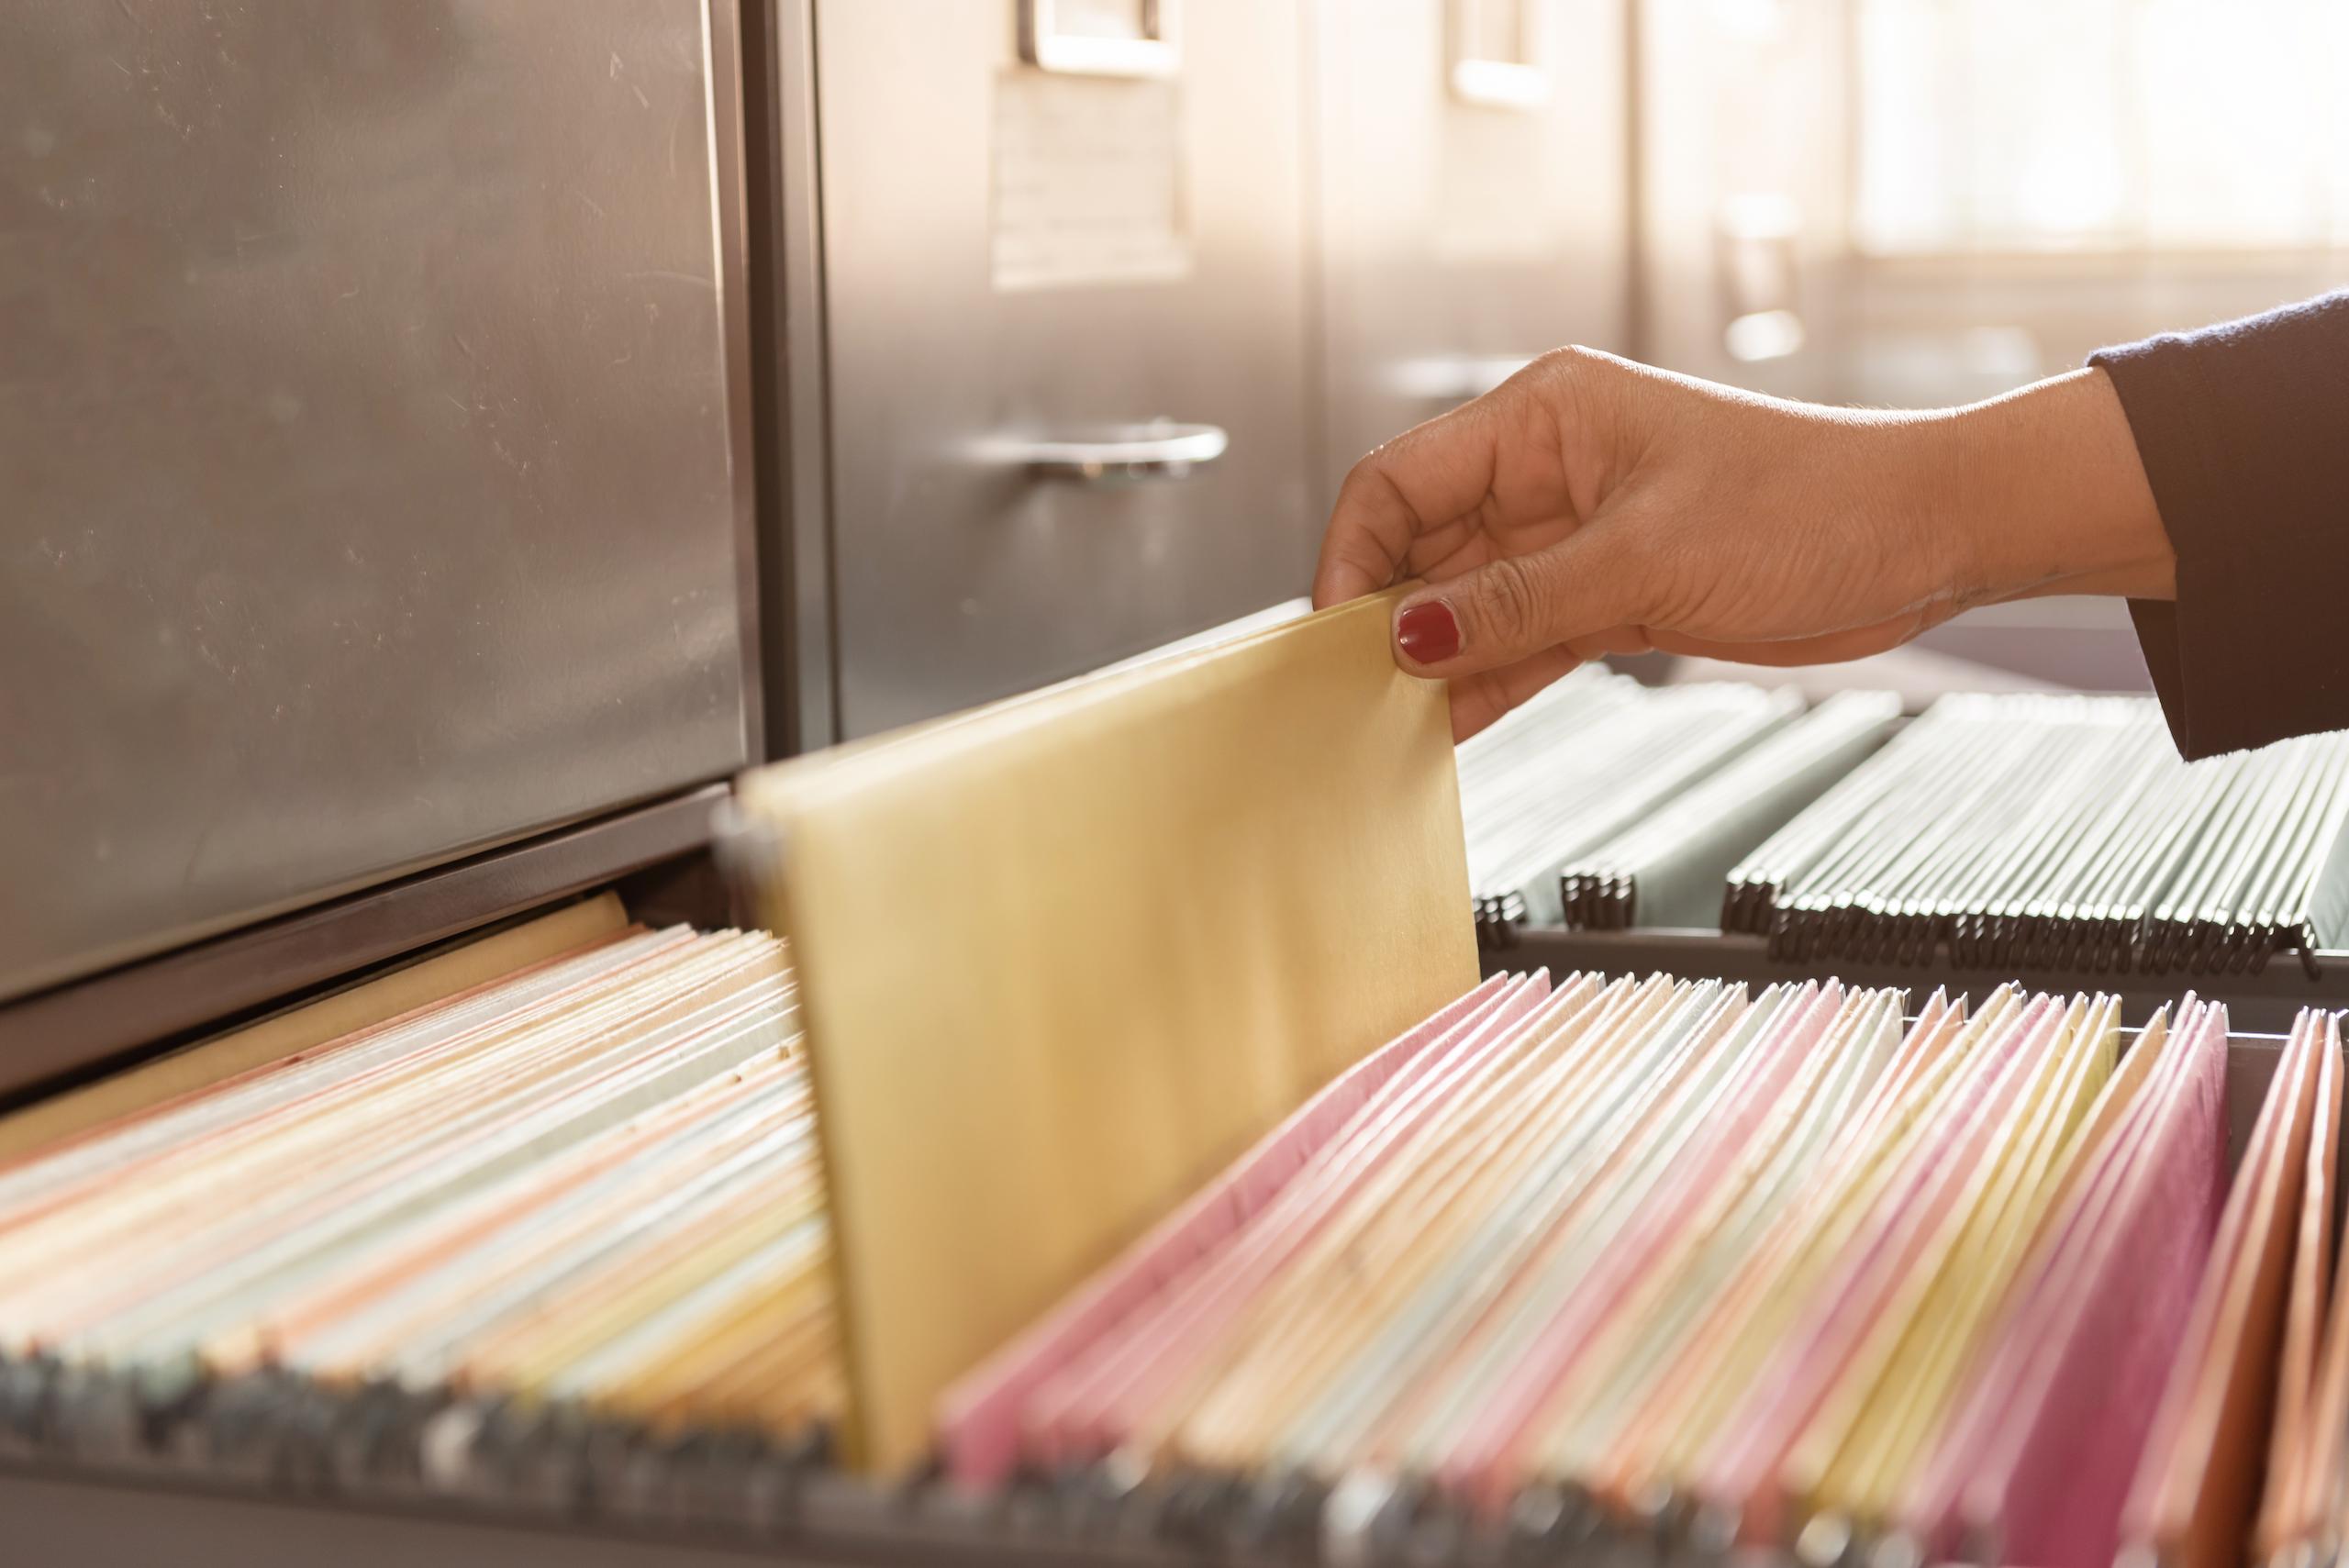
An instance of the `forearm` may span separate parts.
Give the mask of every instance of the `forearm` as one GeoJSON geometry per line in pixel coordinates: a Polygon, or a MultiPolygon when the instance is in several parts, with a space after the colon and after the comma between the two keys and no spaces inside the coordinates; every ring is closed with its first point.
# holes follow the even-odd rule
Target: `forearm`
{"type": "Polygon", "coordinates": [[[2176,560],[2122,406],[2106,373],[2090,368],[2045,380],[2000,397],[1954,411],[1927,428],[1939,447],[1925,514],[1958,541],[1952,557],[1964,578],[1955,585],[1961,602],[1978,604],[2055,594],[2102,595],[2167,600],[2176,595],[2176,560]]]}
{"type": "Polygon", "coordinates": [[[2349,647],[2333,631],[2339,586],[2349,580],[2349,294],[2209,331],[2107,352],[2095,366],[1961,409],[1894,413],[1781,402],[1574,349],[1547,355],[1490,394],[1390,441],[1355,465],[1334,508],[1315,591],[1323,603],[1414,577],[1422,581],[1397,608],[1397,657],[1406,670],[1453,681],[1457,731],[1470,734],[1578,661],[1646,649],[1769,664],[1842,662],[1885,651],[1973,606],[2057,593],[2127,595],[2181,749],[2195,755],[2349,724],[2349,647]]]}

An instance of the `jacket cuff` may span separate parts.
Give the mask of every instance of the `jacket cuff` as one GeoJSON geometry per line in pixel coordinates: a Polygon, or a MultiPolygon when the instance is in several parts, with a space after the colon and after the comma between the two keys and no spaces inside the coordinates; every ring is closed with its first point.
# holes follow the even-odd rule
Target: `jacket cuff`
{"type": "Polygon", "coordinates": [[[2349,644],[2332,628],[2349,565],[2349,294],[2188,335],[2165,336],[2092,355],[2116,386],[2176,561],[2175,606],[2135,600],[2130,607],[2154,685],[2180,751],[2191,759],[2259,746],[2299,733],[2349,727],[2349,644]]]}

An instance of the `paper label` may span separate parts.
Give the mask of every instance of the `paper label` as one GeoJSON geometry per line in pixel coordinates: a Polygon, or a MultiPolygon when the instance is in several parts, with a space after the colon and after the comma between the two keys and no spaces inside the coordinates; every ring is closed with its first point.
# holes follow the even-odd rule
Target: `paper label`
{"type": "Polygon", "coordinates": [[[1179,92],[1174,82],[1066,75],[1022,68],[1000,75],[996,98],[992,215],[992,279],[996,289],[1017,290],[1173,279],[1187,273],[1191,260],[1180,140],[1179,92]]]}

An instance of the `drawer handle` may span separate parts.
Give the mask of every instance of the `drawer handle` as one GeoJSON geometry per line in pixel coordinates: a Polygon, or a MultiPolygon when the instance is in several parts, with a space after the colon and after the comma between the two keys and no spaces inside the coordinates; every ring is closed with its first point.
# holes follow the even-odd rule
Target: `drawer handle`
{"type": "Polygon", "coordinates": [[[1086,428],[1055,436],[995,438],[983,444],[982,458],[993,463],[1023,469],[1031,478],[1109,483],[1184,478],[1196,467],[1221,458],[1228,446],[1228,432],[1218,426],[1159,421],[1145,424],[1086,428]]]}
{"type": "Polygon", "coordinates": [[[1124,37],[1060,28],[1057,14],[1058,0],[1019,0],[1018,10],[1019,48],[1022,61],[1044,70],[1076,74],[1167,78],[1176,73],[1180,64],[1179,0],[1140,0],[1138,33],[1124,37]]]}
{"type": "Polygon", "coordinates": [[[1552,95],[1551,71],[1547,62],[1542,7],[1532,0],[1453,0],[1450,17],[1451,49],[1451,87],[1455,97],[1465,104],[1528,112],[1547,104],[1552,95]],[[1499,58],[1483,53],[1496,31],[1509,35],[1514,42],[1508,54],[1499,58]]]}

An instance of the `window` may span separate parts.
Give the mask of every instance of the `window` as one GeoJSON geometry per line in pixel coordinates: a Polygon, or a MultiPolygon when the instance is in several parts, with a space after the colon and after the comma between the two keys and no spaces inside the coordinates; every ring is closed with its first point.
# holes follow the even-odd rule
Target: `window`
{"type": "Polygon", "coordinates": [[[2349,4],[2320,0],[1854,0],[1857,164],[1853,186],[1853,238],[1863,251],[1880,255],[2114,250],[2301,250],[2349,246],[2349,4]]]}

